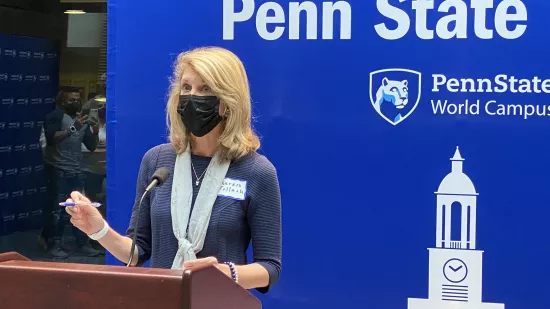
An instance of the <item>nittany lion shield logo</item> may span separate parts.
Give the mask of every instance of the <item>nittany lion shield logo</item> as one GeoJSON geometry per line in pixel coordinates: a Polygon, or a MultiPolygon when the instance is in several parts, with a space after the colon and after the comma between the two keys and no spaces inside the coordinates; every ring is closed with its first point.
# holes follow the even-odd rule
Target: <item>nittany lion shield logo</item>
{"type": "Polygon", "coordinates": [[[421,94],[421,73],[413,70],[397,68],[378,70],[370,73],[369,90],[371,102],[375,110],[380,116],[391,124],[396,125],[400,123],[410,116],[416,108],[420,100],[421,94]]]}

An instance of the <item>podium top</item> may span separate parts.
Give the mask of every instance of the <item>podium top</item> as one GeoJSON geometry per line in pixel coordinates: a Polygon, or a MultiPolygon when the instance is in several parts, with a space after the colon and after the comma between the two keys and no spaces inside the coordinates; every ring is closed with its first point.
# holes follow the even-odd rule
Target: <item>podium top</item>
{"type": "Polygon", "coordinates": [[[4,270],[25,268],[28,271],[66,272],[73,272],[78,273],[81,275],[95,275],[99,273],[106,275],[129,277],[144,277],[142,276],[167,280],[181,280],[183,275],[183,270],[160,269],[136,267],[111,266],[105,265],[85,264],[67,263],[45,262],[25,260],[12,260],[8,261],[0,262],[0,269],[4,270]]]}
{"type": "Polygon", "coordinates": [[[159,309],[211,309],[222,308],[261,309],[261,302],[251,294],[214,267],[204,269],[196,272],[166,269],[64,263],[34,262],[16,253],[0,254],[0,276],[3,282],[10,282],[0,288],[0,302],[2,309],[30,308],[51,309],[67,308],[92,309],[140,309],[144,308],[159,309]]]}

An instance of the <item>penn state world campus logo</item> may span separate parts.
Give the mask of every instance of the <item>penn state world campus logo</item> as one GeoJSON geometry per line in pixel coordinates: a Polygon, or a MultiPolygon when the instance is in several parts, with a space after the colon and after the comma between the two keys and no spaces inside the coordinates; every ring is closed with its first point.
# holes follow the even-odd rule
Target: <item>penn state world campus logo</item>
{"type": "Polygon", "coordinates": [[[375,110],[381,117],[394,126],[402,122],[410,116],[416,108],[420,100],[421,94],[421,73],[413,70],[396,68],[384,69],[371,72],[369,79],[369,92],[371,102],[375,110]]]}

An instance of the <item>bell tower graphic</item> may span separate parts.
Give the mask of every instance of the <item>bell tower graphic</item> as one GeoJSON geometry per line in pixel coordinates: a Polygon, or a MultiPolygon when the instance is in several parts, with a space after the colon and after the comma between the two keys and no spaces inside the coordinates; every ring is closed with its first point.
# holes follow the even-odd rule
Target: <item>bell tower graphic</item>
{"type": "Polygon", "coordinates": [[[505,309],[504,304],[482,302],[482,257],[483,251],[476,249],[476,221],[477,199],[478,194],[471,180],[463,171],[463,165],[464,161],[457,146],[454,155],[451,159],[451,172],[443,179],[437,191],[436,230],[435,248],[429,248],[429,291],[428,299],[408,298],[408,309],[505,309]],[[452,216],[460,216],[460,226],[452,226],[452,220],[452,216]]]}

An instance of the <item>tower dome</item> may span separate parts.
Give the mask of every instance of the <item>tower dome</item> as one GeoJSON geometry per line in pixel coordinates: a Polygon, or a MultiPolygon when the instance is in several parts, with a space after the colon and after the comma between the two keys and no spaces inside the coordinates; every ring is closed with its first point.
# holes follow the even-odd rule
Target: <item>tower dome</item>
{"type": "Polygon", "coordinates": [[[454,156],[450,159],[452,162],[452,172],[445,176],[445,177],[440,184],[436,194],[442,194],[465,195],[477,195],[476,190],[471,180],[467,175],[463,173],[463,162],[464,160],[461,156],[458,146],[457,147],[454,156]]]}

